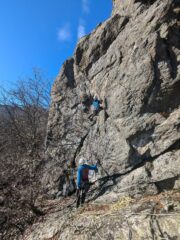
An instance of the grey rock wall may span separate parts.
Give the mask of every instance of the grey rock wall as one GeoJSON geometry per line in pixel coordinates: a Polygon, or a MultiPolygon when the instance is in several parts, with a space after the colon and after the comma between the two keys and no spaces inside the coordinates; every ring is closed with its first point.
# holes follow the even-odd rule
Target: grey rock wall
{"type": "MultiPolygon", "coordinates": [[[[139,183],[143,178],[145,182],[151,181],[158,182],[161,186],[155,186],[150,190],[155,193],[166,188],[162,182],[171,178],[178,181],[180,170],[180,156],[179,152],[180,146],[180,69],[179,65],[180,57],[180,42],[179,19],[180,5],[179,0],[156,0],[152,1],[134,0],[113,0],[114,7],[111,18],[101,24],[90,34],[80,39],[72,57],[65,62],[53,86],[51,94],[52,98],[47,131],[45,172],[43,181],[48,189],[57,188],[64,168],[71,162],[76,164],[80,156],[86,157],[91,164],[100,159],[104,171],[99,170],[99,177],[105,176],[107,171],[109,175],[117,174],[122,175],[119,181],[120,187],[133,183],[139,183]],[[80,96],[86,92],[90,97],[96,93],[103,102],[103,109],[91,122],[87,113],[82,112],[80,105],[80,96]],[[136,178],[137,170],[139,172],[136,178]]],[[[177,187],[178,183],[170,184],[171,188],[177,187]]]]}

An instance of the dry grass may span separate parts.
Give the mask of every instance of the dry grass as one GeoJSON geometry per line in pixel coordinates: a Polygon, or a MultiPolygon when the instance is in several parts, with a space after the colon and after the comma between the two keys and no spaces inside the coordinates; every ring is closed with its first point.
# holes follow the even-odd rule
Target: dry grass
{"type": "Polygon", "coordinates": [[[90,204],[86,205],[78,211],[79,216],[80,215],[85,214],[100,215],[105,213],[108,214],[121,210],[131,205],[132,204],[140,204],[140,205],[136,210],[137,212],[141,212],[143,210],[148,208],[148,206],[154,207],[154,213],[160,213],[163,208],[164,210],[164,200],[167,199],[170,201],[172,200],[175,201],[180,202],[180,192],[174,191],[169,191],[156,195],[144,197],[140,199],[135,199],[128,197],[126,197],[120,198],[117,202],[109,204],[101,204],[103,205],[97,204],[90,204]]]}
{"type": "Polygon", "coordinates": [[[128,206],[135,201],[131,198],[129,197],[124,197],[120,199],[119,200],[119,201],[111,205],[110,209],[112,210],[110,211],[117,211],[124,208],[128,206]]]}
{"type": "Polygon", "coordinates": [[[90,213],[89,212],[93,213],[93,212],[97,213],[106,211],[110,210],[110,206],[107,204],[100,205],[98,204],[88,204],[88,205],[81,209],[79,213],[81,214],[85,212],[86,212],[90,213]]]}

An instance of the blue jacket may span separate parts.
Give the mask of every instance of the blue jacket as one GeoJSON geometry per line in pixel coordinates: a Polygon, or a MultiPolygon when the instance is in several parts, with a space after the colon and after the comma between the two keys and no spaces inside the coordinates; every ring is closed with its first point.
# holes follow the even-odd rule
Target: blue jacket
{"type": "Polygon", "coordinates": [[[89,170],[93,170],[95,171],[97,170],[97,166],[95,165],[90,166],[90,165],[85,164],[83,165],[82,165],[78,167],[77,176],[77,187],[80,187],[83,181],[84,182],[88,182],[88,178],[89,170]]]}
{"type": "Polygon", "coordinates": [[[93,107],[97,110],[99,110],[100,106],[100,101],[98,100],[94,100],[92,104],[93,107]]]}

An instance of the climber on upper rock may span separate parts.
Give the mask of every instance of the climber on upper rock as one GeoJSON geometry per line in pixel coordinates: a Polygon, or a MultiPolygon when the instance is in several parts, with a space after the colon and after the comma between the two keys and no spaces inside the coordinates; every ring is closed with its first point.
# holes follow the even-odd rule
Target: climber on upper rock
{"type": "Polygon", "coordinates": [[[88,191],[90,186],[89,181],[89,170],[91,170],[98,171],[97,164],[93,165],[88,165],[86,159],[82,158],[79,160],[79,164],[77,172],[77,198],[76,207],[79,207],[80,203],[83,204],[85,201],[86,194],[88,191]]]}
{"type": "Polygon", "coordinates": [[[93,100],[91,106],[91,113],[89,117],[90,120],[92,120],[94,116],[96,116],[98,113],[102,108],[102,100],[101,102],[96,94],[93,98],[93,100]]]}

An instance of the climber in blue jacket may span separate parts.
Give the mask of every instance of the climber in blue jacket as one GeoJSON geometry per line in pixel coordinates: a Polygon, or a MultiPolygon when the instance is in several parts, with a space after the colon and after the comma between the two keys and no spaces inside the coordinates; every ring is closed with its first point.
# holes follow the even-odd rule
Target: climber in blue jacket
{"type": "Polygon", "coordinates": [[[98,170],[97,165],[91,165],[86,164],[86,160],[83,158],[82,157],[79,161],[79,166],[77,172],[77,202],[76,206],[79,207],[80,203],[83,204],[85,201],[86,194],[88,191],[90,186],[89,183],[89,170],[99,171],[98,170]]]}
{"type": "Polygon", "coordinates": [[[102,108],[102,106],[100,105],[102,105],[100,100],[98,99],[97,95],[95,95],[92,102],[91,107],[91,113],[89,117],[90,120],[92,120],[94,116],[98,114],[98,113],[102,108]]]}

